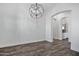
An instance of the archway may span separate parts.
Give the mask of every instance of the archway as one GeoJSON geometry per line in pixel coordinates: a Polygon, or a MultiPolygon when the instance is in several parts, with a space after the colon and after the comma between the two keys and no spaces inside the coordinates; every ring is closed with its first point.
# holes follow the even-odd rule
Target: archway
{"type": "Polygon", "coordinates": [[[70,20],[71,10],[63,10],[65,11],[61,11],[52,15],[52,20],[50,21],[52,21],[51,25],[52,29],[53,39],[57,39],[61,40],[64,39],[68,39],[69,38],[70,28],[70,22],[71,18],[70,20]]]}

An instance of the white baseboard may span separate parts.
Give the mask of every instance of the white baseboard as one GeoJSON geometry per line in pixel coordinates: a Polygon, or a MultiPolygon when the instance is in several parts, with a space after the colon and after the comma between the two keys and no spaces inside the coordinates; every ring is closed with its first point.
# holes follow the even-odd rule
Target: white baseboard
{"type": "Polygon", "coordinates": [[[49,42],[53,42],[53,39],[44,39],[49,42]]]}

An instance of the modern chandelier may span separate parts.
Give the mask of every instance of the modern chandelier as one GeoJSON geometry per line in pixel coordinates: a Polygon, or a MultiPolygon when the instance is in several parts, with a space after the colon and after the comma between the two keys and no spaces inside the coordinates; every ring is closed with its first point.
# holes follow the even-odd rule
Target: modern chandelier
{"type": "Polygon", "coordinates": [[[41,4],[35,3],[36,4],[31,4],[30,8],[29,9],[30,15],[32,18],[36,18],[36,19],[41,17],[43,15],[44,11],[43,6],[41,4]]]}

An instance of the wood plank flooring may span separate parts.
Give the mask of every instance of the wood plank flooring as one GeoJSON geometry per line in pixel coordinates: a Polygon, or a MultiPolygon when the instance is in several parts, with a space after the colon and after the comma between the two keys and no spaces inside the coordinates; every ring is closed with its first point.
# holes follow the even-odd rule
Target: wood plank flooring
{"type": "Polygon", "coordinates": [[[71,56],[76,55],[74,51],[73,54],[71,48],[70,50],[71,44],[71,43],[67,41],[69,40],[59,40],[55,39],[52,43],[45,41],[36,42],[32,43],[19,45],[10,47],[0,48],[0,56],[71,56]]]}

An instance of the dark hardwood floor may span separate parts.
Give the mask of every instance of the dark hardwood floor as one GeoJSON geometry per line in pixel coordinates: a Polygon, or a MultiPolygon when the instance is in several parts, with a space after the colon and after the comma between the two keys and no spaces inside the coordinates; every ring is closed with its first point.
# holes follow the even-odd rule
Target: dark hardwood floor
{"type": "Polygon", "coordinates": [[[36,42],[32,43],[19,45],[10,47],[0,48],[0,56],[72,56],[79,55],[79,53],[77,52],[75,52],[70,49],[71,45],[70,41],[69,43],[68,40],[60,40],[54,39],[54,41],[52,43],[45,41],[36,42]]]}

